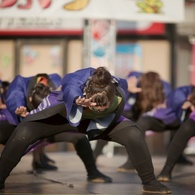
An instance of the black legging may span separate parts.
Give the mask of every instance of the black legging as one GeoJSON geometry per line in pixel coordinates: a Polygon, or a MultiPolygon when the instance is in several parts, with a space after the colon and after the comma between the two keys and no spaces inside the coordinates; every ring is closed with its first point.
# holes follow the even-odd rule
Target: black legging
{"type": "Polygon", "coordinates": [[[177,119],[171,123],[167,125],[163,121],[153,117],[149,116],[141,116],[136,123],[142,130],[145,136],[146,131],[151,130],[155,132],[161,132],[170,131],[170,141],[168,142],[171,142],[175,134],[181,125],[179,120],[177,119]]]}
{"type": "MultiPolygon", "coordinates": [[[[73,144],[77,154],[80,158],[84,164],[88,174],[89,175],[97,173],[98,170],[97,169],[94,158],[93,157],[93,152],[90,144],[85,134],[79,133],[61,132],[63,133],[57,134],[55,135],[47,138],[46,141],[50,143],[64,142],[68,142],[73,144]]],[[[6,122],[0,122],[0,144],[1,144],[5,145],[8,140],[14,131],[14,129],[17,127],[6,122]]],[[[37,160],[36,154],[37,156],[37,150],[36,150],[34,151],[33,152],[33,160],[37,161],[35,160],[37,160]]],[[[39,151],[38,154],[39,155],[40,155],[39,151]]]]}
{"type": "MultiPolygon", "coordinates": [[[[62,132],[64,133],[57,134],[54,136],[48,137],[47,140],[50,144],[58,142],[68,142],[73,143],[73,144],[75,147],[79,139],[86,138],[84,137],[86,136],[81,133],[76,133],[78,134],[67,132],[62,132]]],[[[11,123],[5,122],[0,122],[0,144],[5,145],[7,141],[10,137],[16,127],[16,126],[9,124],[11,123]]]]}
{"type": "Polygon", "coordinates": [[[146,131],[151,130],[157,132],[163,132],[169,130],[174,131],[174,132],[179,128],[180,124],[179,120],[176,120],[172,122],[172,123],[168,125],[163,122],[160,120],[156,118],[149,116],[143,116],[139,118],[137,122],[136,122],[138,126],[142,129],[144,134],[145,134],[146,131]]]}
{"type": "Polygon", "coordinates": [[[16,127],[17,126],[12,125],[7,122],[1,122],[0,125],[0,144],[6,145],[5,144],[13,132],[16,127]]]}
{"type": "MultiPolygon", "coordinates": [[[[180,124],[179,120],[176,120],[171,123],[172,124],[167,125],[160,120],[150,116],[141,116],[136,123],[141,129],[143,133],[143,135],[145,135],[146,131],[151,130],[158,132],[171,131],[171,135],[170,140],[171,141],[176,132],[177,129],[179,128],[180,124]]],[[[100,154],[103,148],[107,143],[107,142],[102,140],[98,140],[97,144],[94,150],[94,157],[97,158],[100,154]]],[[[130,162],[129,156],[127,161],[130,162]]]]}
{"type": "MultiPolygon", "coordinates": [[[[0,161],[0,182],[4,182],[9,175],[12,170],[18,163],[29,145],[37,141],[38,140],[52,136],[62,132],[69,131],[77,132],[84,128],[86,129],[85,123],[81,123],[78,127],[73,127],[68,124],[69,123],[63,124],[66,119],[60,120],[58,116],[58,122],[56,119],[56,115],[45,120],[35,121],[24,121],[19,124],[15,130],[6,144],[1,156],[0,161]]],[[[108,139],[112,141],[116,142],[125,146],[133,164],[139,175],[141,179],[143,184],[148,183],[155,178],[153,166],[150,154],[143,135],[140,129],[130,121],[123,121],[112,126],[112,130],[107,137],[104,137],[104,139],[108,139]]],[[[90,121],[84,120],[87,121],[86,125],[90,121]]]]}
{"type": "Polygon", "coordinates": [[[167,155],[167,159],[165,165],[169,167],[169,169],[173,169],[175,165],[177,160],[182,153],[186,146],[188,142],[191,137],[195,136],[195,121],[191,120],[193,119],[188,119],[187,121],[183,123],[176,133],[169,147],[168,153],[167,155]]]}
{"type": "MultiPolygon", "coordinates": [[[[172,138],[174,135],[177,129],[179,128],[180,124],[179,120],[176,120],[171,123],[172,124],[167,125],[160,120],[156,118],[149,116],[141,116],[136,123],[140,128],[142,131],[144,137],[147,130],[152,130],[156,132],[163,132],[169,130],[171,130],[172,134],[171,135],[171,139],[169,140],[172,140],[172,138]]],[[[133,166],[133,162],[132,164],[131,159],[129,155],[126,162],[128,165],[133,166]]],[[[99,147],[100,149],[100,146],[99,147]]]]}
{"type": "MultiPolygon", "coordinates": [[[[86,136],[81,133],[76,133],[78,134],[67,132],[62,132],[64,133],[57,134],[54,136],[48,137],[47,140],[50,144],[58,142],[68,142],[73,143],[73,144],[75,147],[78,142],[78,140],[83,139],[85,139],[86,136]]],[[[8,140],[16,127],[16,126],[9,124],[11,123],[5,122],[0,122],[0,144],[5,145],[8,140]]]]}

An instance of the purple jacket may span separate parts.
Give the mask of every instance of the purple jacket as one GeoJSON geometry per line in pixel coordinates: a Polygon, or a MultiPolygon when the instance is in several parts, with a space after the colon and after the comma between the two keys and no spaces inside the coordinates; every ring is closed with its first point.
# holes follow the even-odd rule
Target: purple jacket
{"type": "MultiPolygon", "coordinates": [[[[128,92],[127,96],[127,100],[124,111],[127,111],[132,109],[132,107],[134,104],[136,100],[136,95],[137,94],[128,92]]],[[[166,98],[168,97],[172,90],[172,89],[171,85],[167,82],[163,80],[162,81],[164,87],[164,91],[166,98]]],[[[127,78],[134,77],[134,76],[139,79],[143,73],[142,72],[132,71],[128,74],[127,78]]]]}
{"type": "Polygon", "coordinates": [[[167,101],[168,106],[171,108],[172,108],[176,115],[178,119],[182,122],[183,120],[183,115],[185,111],[183,109],[182,111],[182,106],[185,101],[186,101],[188,96],[191,94],[193,86],[189,85],[187,86],[181,86],[174,89],[171,93],[167,101]]]}
{"type": "MultiPolygon", "coordinates": [[[[156,108],[149,111],[143,114],[143,116],[151,116],[158,119],[163,121],[165,124],[169,124],[176,120],[176,116],[172,109],[169,107],[165,108],[156,108]]],[[[131,111],[132,107],[134,104],[136,100],[136,94],[130,93],[128,93],[127,100],[124,111],[131,111]]],[[[172,89],[171,85],[167,82],[162,80],[162,81],[164,88],[164,92],[166,99],[168,98],[172,90],[172,89]]],[[[136,78],[140,78],[143,73],[134,71],[131,71],[127,78],[135,76],[136,78]]]]}
{"type": "Polygon", "coordinates": [[[10,112],[6,109],[1,109],[0,112],[0,122],[11,121],[15,120],[14,119],[10,112]]]}
{"type": "MultiPolygon", "coordinates": [[[[34,113],[45,113],[48,111],[50,112],[52,108],[54,109],[58,107],[60,108],[54,111],[63,114],[63,111],[66,111],[64,116],[68,121],[70,125],[75,127],[79,125],[82,119],[82,115],[84,110],[82,106],[79,106],[74,103],[76,97],[80,96],[83,97],[84,88],[89,77],[92,76],[95,69],[93,68],[87,68],[85,69],[79,70],[73,73],[68,74],[63,77],[62,82],[62,87],[61,91],[55,91],[45,98],[42,102],[37,109],[30,112],[31,116],[27,117],[26,116],[26,120],[32,119],[34,113]]],[[[113,77],[113,80],[116,84],[116,88],[123,98],[119,105],[120,109],[115,112],[109,113],[102,117],[91,119],[89,124],[87,128],[87,132],[91,130],[98,129],[105,130],[112,122],[117,120],[121,117],[124,106],[125,98],[127,91],[127,83],[125,79],[121,79],[113,77]]],[[[52,112],[51,111],[51,115],[56,113],[52,112]]],[[[40,115],[42,117],[46,114],[40,115]]],[[[32,120],[39,119],[37,118],[32,120]]]]}
{"type": "MultiPolygon", "coordinates": [[[[10,112],[12,115],[12,119],[9,120],[9,124],[10,123],[14,125],[18,125],[19,122],[24,119],[22,117],[18,117],[15,113],[16,108],[22,106],[27,106],[27,96],[29,88],[30,83],[33,78],[34,80],[34,76],[32,77],[23,77],[19,75],[14,78],[14,79],[11,83],[6,94],[6,104],[7,108],[10,112]]],[[[55,86],[57,88],[61,83],[61,77],[57,74],[50,74],[52,75],[48,75],[51,80],[55,86]]],[[[33,86],[35,84],[34,82],[33,86]]]]}
{"type": "Polygon", "coordinates": [[[191,119],[195,121],[195,110],[192,112],[191,113],[189,117],[191,119]]]}

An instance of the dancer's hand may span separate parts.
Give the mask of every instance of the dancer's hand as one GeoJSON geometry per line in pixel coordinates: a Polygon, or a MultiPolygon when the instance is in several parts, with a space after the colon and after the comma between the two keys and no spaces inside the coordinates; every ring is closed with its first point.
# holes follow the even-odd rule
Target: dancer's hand
{"type": "Polygon", "coordinates": [[[138,79],[134,76],[133,76],[131,77],[130,77],[126,79],[128,84],[128,91],[132,93],[137,93],[142,91],[142,89],[138,87],[137,86],[138,79]]]}
{"type": "Polygon", "coordinates": [[[91,107],[96,106],[96,103],[92,102],[91,103],[92,98],[87,99],[83,97],[82,99],[80,96],[76,99],[75,103],[80,106],[85,107],[91,107]]]}
{"type": "Polygon", "coordinates": [[[185,101],[182,106],[182,109],[186,110],[189,109],[192,111],[194,110],[194,105],[189,101],[185,101]]]}
{"type": "Polygon", "coordinates": [[[6,104],[3,103],[0,97],[0,109],[6,109],[6,104]]]}
{"type": "Polygon", "coordinates": [[[23,117],[26,117],[29,113],[27,110],[27,108],[23,106],[18,107],[15,111],[15,114],[19,115],[23,117]]]}

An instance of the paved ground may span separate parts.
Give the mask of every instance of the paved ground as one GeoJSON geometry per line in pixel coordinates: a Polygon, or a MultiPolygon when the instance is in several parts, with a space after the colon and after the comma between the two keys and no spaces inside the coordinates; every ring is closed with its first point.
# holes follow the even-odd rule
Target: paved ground
{"type": "MultiPolygon", "coordinates": [[[[113,183],[107,184],[94,184],[86,182],[86,174],[84,166],[77,155],[73,152],[62,152],[60,153],[49,153],[48,155],[53,159],[55,159],[56,163],[59,168],[58,171],[48,172],[40,174],[34,174],[30,173],[31,169],[31,161],[32,157],[31,154],[25,156],[15,169],[13,171],[7,180],[6,185],[5,192],[0,194],[11,195],[19,195],[26,194],[24,195],[39,194],[51,195],[66,194],[81,194],[85,195],[92,194],[102,194],[106,195],[110,194],[125,195],[144,195],[141,190],[142,188],[140,180],[135,172],[127,173],[122,173],[116,172],[116,168],[125,162],[127,156],[123,155],[116,155],[111,158],[109,158],[103,155],[99,157],[97,164],[100,170],[113,178],[113,183]]],[[[172,190],[172,195],[190,195],[195,194],[195,171],[194,166],[179,166],[178,164],[173,173],[173,181],[167,184],[172,190]]],[[[155,169],[155,173],[158,174],[162,168],[165,158],[164,156],[153,156],[153,160],[155,169]]],[[[188,157],[195,162],[195,157],[188,157]]]]}

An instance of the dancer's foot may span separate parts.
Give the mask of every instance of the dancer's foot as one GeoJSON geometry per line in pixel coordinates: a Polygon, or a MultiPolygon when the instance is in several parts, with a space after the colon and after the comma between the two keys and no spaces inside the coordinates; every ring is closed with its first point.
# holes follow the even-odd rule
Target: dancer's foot
{"type": "Polygon", "coordinates": [[[171,194],[171,190],[167,187],[156,180],[154,180],[148,183],[143,185],[143,192],[148,193],[164,194],[171,194]]]}
{"type": "Polygon", "coordinates": [[[50,164],[55,164],[55,161],[51,159],[44,153],[42,154],[41,155],[41,160],[44,162],[48,162],[50,164]]]}
{"type": "Polygon", "coordinates": [[[52,160],[48,157],[47,156],[46,154],[42,153],[40,156],[40,160],[33,159],[33,163],[32,164],[33,170],[43,171],[46,170],[56,170],[59,168],[53,164],[56,162],[52,160]]]}
{"type": "Polygon", "coordinates": [[[109,177],[105,175],[98,171],[92,174],[89,174],[87,179],[89,182],[98,183],[111,183],[112,182],[112,178],[109,177]]]}
{"type": "Polygon", "coordinates": [[[57,166],[53,165],[51,165],[46,162],[43,163],[42,161],[41,163],[39,162],[33,161],[32,168],[33,166],[33,170],[40,170],[38,171],[51,170],[49,171],[53,170],[57,170],[59,168],[57,166]]]}
{"type": "Polygon", "coordinates": [[[157,180],[163,182],[167,182],[171,180],[172,176],[171,172],[173,172],[171,170],[173,169],[170,168],[166,165],[165,165],[162,170],[160,174],[157,176],[157,180]]]}
{"type": "Polygon", "coordinates": [[[132,164],[128,159],[127,162],[124,163],[124,164],[117,168],[117,172],[130,172],[134,170],[135,170],[132,164]]]}
{"type": "Polygon", "coordinates": [[[167,175],[159,174],[161,175],[157,176],[157,180],[161,182],[169,182],[171,179],[171,175],[167,175]]]}

